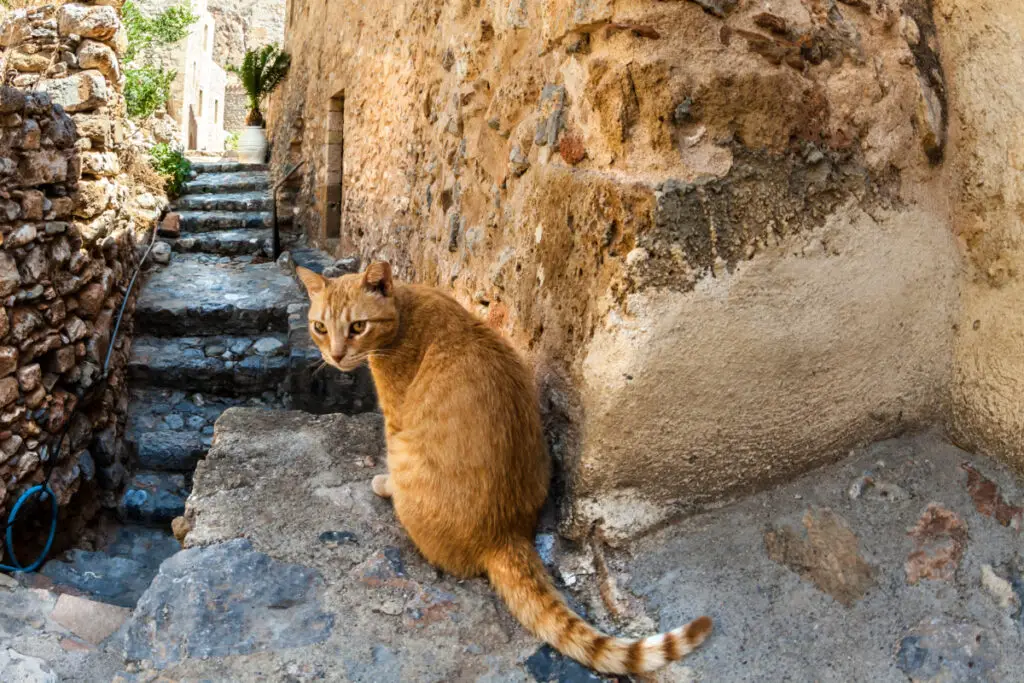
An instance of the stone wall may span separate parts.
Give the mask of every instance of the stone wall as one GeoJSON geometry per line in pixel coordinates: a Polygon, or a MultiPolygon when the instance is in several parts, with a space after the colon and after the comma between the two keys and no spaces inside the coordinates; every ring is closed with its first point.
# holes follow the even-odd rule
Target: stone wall
{"type": "Polygon", "coordinates": [[[950,82],[951,140],[952,152],[947,170],[950,195],[954,201],[955,233],[967,263],[962,306],[957,322],[953,390],[952,432],[964,447],[1009,460],[1019,470],[1024,470],[1024,250],[1024,7],[1017,3],[988,3],[977,0],[936,0],[935,11],[944,64],[950,82]]]}
{"type": "Polygon", "coordinates": [[[71,427],[50,481],[62,505],[84,484],[112,492],[121,486],[127,456],[120,442],[127,402],[124,370],[131,342],[131,302],[117,339],[106,385],[101,374],[117,313],[138,258],[137,232],[148,230],[159,213],[161,199],[140,189],[121,167],[132,156],[123,139],[124,107],[118,82],[118,54],[123,47],[123,33],[117,12],[111,6],[68,5],[10,12],[0,27],[0,45],[8,79],[19,87],[0,88],[0,235],[0,298],[0,482],[0,510],[7,511],[20,491],[42,480],[66,424],[71,427]]]}
{"type": "Polygon", "coordinates": [[[564,532],[579,535],[600,519],[611,537],[639,532],[665,520],[785,479],[845,454],[854,445],[948,418],[960,267],[946,186],[948,94],[930,3],[914,0],[867,3],[790,0],[770,4],[721,0],[647,3],[569,0],[498,0],[448,3],[399,0],[382,7],[353,2],[297,4],[285,38],[294,66],[270,107],[274,170],[305,158],[295,220],[313,239],[343,255],[389,259],[404,278],[442,286],[504,333],[535,364],[554,453],[562,466],[564,532]],[[340,228],[328,221],[340,192],[340,228]]]}

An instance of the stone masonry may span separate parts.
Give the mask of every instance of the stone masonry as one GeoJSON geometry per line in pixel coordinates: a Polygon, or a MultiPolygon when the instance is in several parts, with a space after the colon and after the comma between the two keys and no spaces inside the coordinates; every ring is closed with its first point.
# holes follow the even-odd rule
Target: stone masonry
{"type": "MultiPolygon", "coordinates": [[[[536,368],[553,451],[562,467],[565,532],[578,537],[600,519],[609,535],[623,537],[780,481],[844,455],[852,446],[926,424],[948,424],[951,414],[998,415],[1010,433],[1021,393],[1002,393],[1011,375],[954,364],[954,336],[997,333],[998,322],[959,322],[961,264],[949,202],[948,159],[971,156],[973,134],[950,135],[950,95],[956,89],[943,48],[960,30],[925,2],[725,2],[698,0],[639,3],[563,0],[428,3],[400,0],[382,8],[351,2],[295,2],[290,5],[285,47],[293,56],[292,74],[274,96],[270,112],[274,174],[306,161],[295,180],[295,224],[336,256],[389,259],[401,278],[442,287],[508,337],[536,368]],[[986,376],[962,381],[997,384],[970,408],[950,400],[954,374],[970,368],[986,376]]],[[[1007,139],[1020,108],[1008,108],[1005,127],[977,139],[1007,139]]],[[[1009,458],[1016,447],[1004,438],[987,451],[1009,458]]],[[[1002,111],[1003,104],[985,99],[985,111],[1002,111]]],[[[993,260],[996,274],[1018,271],[993,260]]]]}
{"type": "Polygon", "coordinates": [[[107,493],[100,500],[113,506],[113,493],[122,485],[129,458],[121,443],[128,398],[125,373],[132,329],[132,301],[128,304],[106,377],[101,372],[112,338],[114,322],[138,259],[137,237],[152,227],[161,200],[137,188],[121,167],[128,151],[122,138],[123,106],[120,93],[118,55],[124,46],[124,32],[115,9],[107,5],[68,4],[9,12],[0,26],[0,45],[8,83],[0,89],[0,166],[1,297],[0,322],[0,481],[0,511],[9,511],[15,495],[43,479],[45,469],[55,467],[50,482],[63,506],[84,485],[107,493]],[[57,440],[66,427],[69,431],[56,463],[57,440]]]}

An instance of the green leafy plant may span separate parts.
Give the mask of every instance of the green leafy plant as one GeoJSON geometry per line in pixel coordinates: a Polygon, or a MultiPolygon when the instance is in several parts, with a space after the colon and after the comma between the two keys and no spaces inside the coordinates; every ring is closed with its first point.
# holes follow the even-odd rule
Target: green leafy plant
{"type": "Polygon", "coordinates": [[[170,7],[151,18],[144,15],[132,1],[128,0],[122,8],[122,18],[128,37],[128,47],[125,53],[124,62],[125,85],[124,92],[127,111],[132,118],[143,119],[152,115],[169,99],[171,86],[177,72],[164,70],[159,67],[148,64],[134,66],[133,61],[144,50],[155,45],[173,44],[188,36],[190,28],[199,18],[187,2],[170,7]]]}
{"type": "Polygon", "coordinates": [[[124,58],[124,62],[130,62],[143,50],[153,45],[170,44],[177,42],[188,36],[190,27],[200,19],[192,10],[191,4],[187,2],[169,7],[152,18],[145,16],[133,1],[129,0],[122,6],[122,19],[126,29],[128,40],[128,46],[124,58]]]}
{"type": "Polygon", "coordinates": [[[139,68],[125,69],[125,75],[124,96],[128,115],[133,118],[142,119],[149,117],[165,104],[170,96],[171,85],[176,75],[174,71],[165,71],[155,66],[144,66],[139,68]]]}
{"type": "Polygon", "coordinates": [[[152,165],[156,171],[166,178],[166,189],[169,195],[173,197],[180,195],[184,185],[192,170],[192,164],[185,156],[183,149],[177,146],[172,146],[167,143],[157,143],[150,151],[152,165]]]}
{"type": "Polygon", "coordinates": [[[232,132],[228,133],[225,139],[225,150],[230,151],[234,151],[238,150],[239,144],[239,140],[240,136],[238,132],[232,132]]]}
{"type": "Polygon", "coordinates": [[[290,55],[280,50],[277,45],[271,44],[255,50],[247,51],[241,66],[229,66],[227,70],[238,75],[248,96],[249,112],[246,118],[246,126],[264,126],[264,120],[260,107],[264,99],[276,88],[286,75],[290,65],[290,55]]]}

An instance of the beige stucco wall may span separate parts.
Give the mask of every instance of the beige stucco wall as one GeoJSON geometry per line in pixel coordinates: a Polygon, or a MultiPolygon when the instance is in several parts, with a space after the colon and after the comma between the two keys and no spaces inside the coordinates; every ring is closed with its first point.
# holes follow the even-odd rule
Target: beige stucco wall
{"type": "Polygon", "coordinates": [[[935,9],[945,70],[949,81],[951,113],[951,155],[946,171],[951,195],[955,200],[955,229],[968,264],[956,336],[952,431],[963,446],[1008,460],[1020,470],[1024,470],[1024,5],[980,0],[937,0],[935,9]]]}
{"type": "Polygon", "coordinates": [[[336,253],[390,259],[402,277],[444,287],[509,337],[536,367],[553,450],[561,466],[564,531],[579,535],[601,518],[609,536],[634,534],[671,517],[763,487],[845,454],[855,444],[947,419],[961,271],[946,180],[945,84],[929,9],[921,2],[889,3],[867,11],[839,3],[832,12],[798,0],[767,4],[725,2],[651,2],[554,0],[429,3],[401,0],[370,9],[357,2],[307,3],[285,32],[293,72],[275,96],[270,111],[275,171],[304,158],[295,223],[336,253]],[[326,240],[329,155],[339,136],[328,124],[331,97],[344,96],[343,228],[338,242],[326,240]]]}

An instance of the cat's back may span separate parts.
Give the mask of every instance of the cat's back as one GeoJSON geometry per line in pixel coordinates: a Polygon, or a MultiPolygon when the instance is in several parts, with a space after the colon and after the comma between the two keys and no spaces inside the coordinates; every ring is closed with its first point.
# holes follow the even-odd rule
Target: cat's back
{"type": "Polygon", "coordinates": [[[403,295],[410,298],[415,309],[414,324],[420,327],[416,334],[427,341],[428,357],[424,359],[429,367],[446,376],[446,382],[467,382],[481,389],[514,395],[529,403],[534,401],[532,378],[518,354],[499,332],[491,328],[464,307],[455,299],[439,289],[422,285],[407,285],[403,295]]]}

